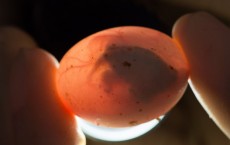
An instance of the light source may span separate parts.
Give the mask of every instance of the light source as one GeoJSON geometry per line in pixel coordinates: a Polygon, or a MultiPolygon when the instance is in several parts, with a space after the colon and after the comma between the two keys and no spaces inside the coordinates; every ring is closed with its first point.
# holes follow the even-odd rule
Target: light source
{"type": "Polygon", "coordinates": [[[80,127],[85,134],[86,135],[89,137],[100,140],[105,141],[113,141],[111,142],[123,141],[133,139],[142,135],[146,133],[158,125],[160,121],[165,117],[163,116],[162,116],[157,119],[152,120],[148,122],[135,126],[131,127],[119,128],[111,128],[99,126],[97,126],[82,119],[78,117],[76,117],[76,121],[77,120],[80,127]]]}

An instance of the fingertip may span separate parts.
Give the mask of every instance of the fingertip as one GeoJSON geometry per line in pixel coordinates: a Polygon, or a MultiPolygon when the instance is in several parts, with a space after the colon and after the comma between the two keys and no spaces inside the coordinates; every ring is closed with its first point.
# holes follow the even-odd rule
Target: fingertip
{"type": "Polygon", "coordinates": [[[85,137],[77,131],[78,126],[74,117],[72,113],[65,109],[58,96],[56,90],[55,80],[55,76],[58,65],[58,63],[54,57],[49,53],[41,49],[22,49],[19,54],[14,63],[11,71],[10,90],[11,93],[10,97],[12,106],[13,121],[15,133],[15,139],[18,144],[25,144],[23,145],[32,144],[58,144],[62,145],[66,144],[75,145],[77,142],[80,145],[85,145],[85,137]],[[32,136],[32,138],[28,138],[28,136],[32,136]]]}
{"type": "Polygon", "coordinates": [[[43,50],[37,48],[33,49],[21,48],[16,56],[13,64],[12,64],[10,76],[10,84],[9,89],[10,87],[10,93],[11,109],[13,113],[16,112],[21,109],[26,102],[28,100],[24,97],[28,97],[28,91],[32,91],[30,92],[33,93],[35,88],[40,85],[43,86],[49,85],[51,80],[52,80],[52,75],[55,75],[55,69],[57,68],[58,64],[57,60],[50,54],[47,52],[43,50]],[[36,84],[32,90],[28,89],[27,87],[28,83],[30,86],[34,83],[32,82],[36,82],[36,84]]]}
{"type": "MultiPolygon", "coordinates": [[[[182,39],[184,38],[182,37],[189,37],[185,34],[193,32],[195,33],[193,34],[198,34],[196,33],[202,29],[206,29],[205,28],[209,29],[211,27],[219,27],[219,26],[221,27],[217,29],[219,29],[223,27],[223,23],[222,23],[215,17],[209,13],[204,11],[199,11],[197,12],[189,13],[182,16],[177,20],[173,26],[172,33],[173,38],[182,39]]],[[[197,37],[197,35],[196,36],[192,35],[192,36],[190,34],[190,38],[191,37],[197,37]]]]}
{"type": "Polygon", "coordinates": [[[183,27],[187,25],[185,24],[188,23],[189,19],[189,17],[192,15],[190,14],[186,14],[182,16],[174,23],[172,30],[172,37],[174,38],[178,37],[178,34],[180,37],[181,31],[182,30],[186,29],[183,27]]]}
{"type": "Polygon", "coordinates": [[[21,48],[28,48],[28,49],[36,47],[36,42],[27,33],[23,31],[18,28],[10,26],[6,26],[4,27],[0,27],[0,79],[0,90],[1,94],[0,101],[0,111],[1,115],[0,124],[1,132],[0,130],[0,135],[3,136],[0,140],[0,144],[14,144],[11,142],[14,142],[13,137],[13,130],[12,126],[10,110],[9,99],[9,94],[8,89],[9,87],[10,69],[14,60],[20,49],[21,48]]]}
{"type": "Polygon", "coordinates": [[[20,49],[23,48],[31,49],[32,48],[36,48],[37,46],[37,44],[29,34],[22,30],[16,27],[10,26],[3,26],[5,27],[0,27],[0,56],[1,56],[0,60],[4,61],[6,63],[10,64],[16,56],[20,49]]]}
{"type": "Polygon", "coordinates": [[[229,95],[230,71],[230,64],[229,66],[230,58],[230,42],[230,29],[212,15],[205,12],[198,12],[183,16],[175,23],[172,34],[174,39],[181,45],[188,60],[190,67],[190,85],[195,93],[197,98],[206,111],[209,115],[227,136],[230,137],[230,127],[228,123],[230,119],[229,114],[230,114],[229,109],[230,102],[229,95]]]}

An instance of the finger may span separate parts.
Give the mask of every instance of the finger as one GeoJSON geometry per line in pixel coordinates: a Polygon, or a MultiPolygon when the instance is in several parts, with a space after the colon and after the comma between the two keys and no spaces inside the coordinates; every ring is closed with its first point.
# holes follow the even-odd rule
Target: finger
{"type": "Polygon", "coordinates": [[[13,60],[18,53],[21,48],[31,49],[32,48],[36,48],[37,46],[36,42],[26,33],[19,29],[15,27],[1,27],[0,30],[0,59],[1,63],[6,63],[8,67],[10,63],[12,63],[13,60]]]}
{"type": "Polygon", "coordinates": [[[173,37],[182,47],[188,60],[190,67],[191,71],[190,78],[190,84],[198,100],[204,108],[209,115],[224,133],[230,138],[230,108],[229,110],[230,102],[230,96],[229,92],[230,88],[230,49],[230,30],[223,24],[218,20],[209,14],[204,12],[197,12],[199,13],[189,14],[184,16],[178,20],[174,26],[173,33],[173,37]]]}
{"type": "Polygon", "coordinates": [[[48,145],[52,144],[65,145],[85,145],[85,138],[78,129],[77,131],[77,125],[73,114],[68,111],[63,105],[60,101],[57,94],[55,83],[55,78],[57,67],[57,61],[48,53],[40,49],[34,49],[28,50],[22,49],[16,60],[16,62],[13,66],[10,83],[11,92],[10,96],[11,100],[13,115],[13,125],[15,132],[14,137],[17,144],[24,145],[48,145]]]}
{"type": "MultiPolygon", "coordinates": [[[[30,144],[46,144],[44,143],[53,144],[67,144],[71,142],[79,145],[84,144],[85,138],[77,128],[73,115],[67,111],[58,102],[57,96],[49,96],[48,91],[49,89],[44,81],[45,85],[41,84],[38,88],[44,89],[43,86],[47,87],[45,93],[36,94],[31,88],[24,81],[30,83],[27,77],[27,73],[32,79],[34,73],[36,77],[36,72],[42,72],[38,70],[43,70],[43,73],[39,74],[41,76],[38,82],[44,80],[43,78],[47,78],[48,82],[52,82],[56,68],[56,60],[54,59],[48,54],[44,52],[35,52],[35,55],[30,55],[33,59],[27,58],[24,52],[25,51],[33,50],[37,46],[33,39],[26,33],[16,28],[10,27],[0,28],[0,94],[0,111],[1,115],[0,124],[0,144],[9,145],[21,144],[25,145],[30,144]],[[34,64],[41,64],[48,67],[44,69],[29,66],[25,63],[34,64]],[[27,101],[30,104],[30,100],[34,106],[30,105],[25,105],[27,101]],[[21,69],[27,65],[27,72],[21,69]],[[46,101],[44,97],[50,98],[46,103],[41,101],[46,101]],[[12,69],[12,64],[16,61],[17,62],[12,69]],[[30,98],[34,97],[38,99],[26,99],[28,97],[30,98]],[[11,92],[9,89],[9,85],[11,85],[11,92]],[[57,109],[55,114],[53,109],[57,109]],[[56,140],[53,138],[56,134],[56,140]],[[53,77],[48,78],[51,74],[53,77]],[[23,92],[23,86],[25,91],[27,92],[23,92]],[[40,108],[36,105],[40,104],[40,108]],[[20,84],[20,77],[22,82],[20,84]],[[14,60],[16,56],[17,60],[14,60]],[[11,84],[8,84],[10,80],[11,84]],[[10,74],[10,69],[12,73],[10,74]],[[55,123],[53,123],[55,119],[55,123]]],[[[53,91],[55,87],[53,83],[48,83],[53,91]]],[[[31,79],[29,80],[32,82],[35,80],[31,79]]]]}
{"type": "Polygon", "coordinates": [[[8,86],[9,78],[9,71],[11,67],[11,65],[20,48],[27,48],[27,49],[36,47],[36,43],[31,39],[29,35],[22,31],[16,28],[12,27],[1,27],[0,30],[0,111],[1,115],[0,122],[0,144],[8,145],[13,144],[13,133],[11,125],[11,117],[9,113],[10,109],[8,105],[9,103],[9,99],[7,90],[8,86]]]}

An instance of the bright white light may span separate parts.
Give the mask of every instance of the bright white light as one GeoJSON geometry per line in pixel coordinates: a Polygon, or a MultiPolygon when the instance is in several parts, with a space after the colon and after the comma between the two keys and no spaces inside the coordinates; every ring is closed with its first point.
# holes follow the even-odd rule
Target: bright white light
{"type": "Polygon", "coordinates": [[[87,136],[97,139],[105,141],[114,141],[112,142],[119,141],[123,141],[132,139],[140,136],[146,133],[152,129],[158,124],[159,124],[160,120],[162,120],[164,116],[162,116],[158,118],[160,119],[155,119],[146,123],[141,124],[136,126],[124,128],[110,128],[98,126],[92,124],[82,119],[77,117],[77,119],[78,123],[82,130],[87,136]]]}

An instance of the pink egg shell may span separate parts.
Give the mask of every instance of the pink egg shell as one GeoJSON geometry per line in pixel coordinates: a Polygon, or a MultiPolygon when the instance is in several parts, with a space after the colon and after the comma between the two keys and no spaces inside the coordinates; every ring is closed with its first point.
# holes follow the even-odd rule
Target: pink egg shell
{"type": "Polygon", "coordinates": [[[175,105],[182,96],[186,88],[189,71],[187,62],[179,46],[168,36],[158,31],[149,28],[130,26],[109,29],[96,33],[84,39],[72,47],[66,54],[61,61],[57,77],[58,90],[60,95],[67,106],[78,116],[97,125],[112,127],[124,127],[136,125],[149,121],[166,113],[175,105]]]}

